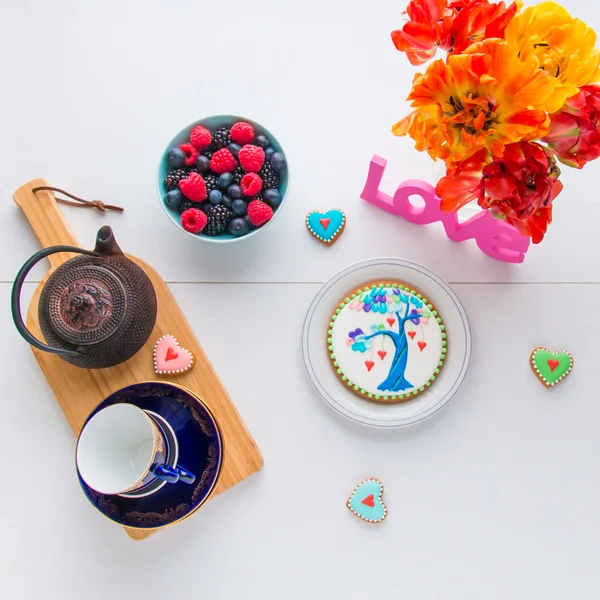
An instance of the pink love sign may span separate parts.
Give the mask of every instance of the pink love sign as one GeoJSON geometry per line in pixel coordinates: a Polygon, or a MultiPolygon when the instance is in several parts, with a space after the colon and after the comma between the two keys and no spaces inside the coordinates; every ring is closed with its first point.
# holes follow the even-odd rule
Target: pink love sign
{"type": "Polygon", "coordinates": [[[393,197],[379,190],[382,178],[388,161],[380,156],[374,155],[370,163],[367,180],[360,197],[364,200],[395,215],[400,216],[416,225],[426,225],[440,220],[449,239],[458,242],[474,239],[478,247],[487,255],[497,260],[512,263],[522,263],[531,240],[502,220],[496,219],[486,210],[459,224],[456,213],[445,213],[441,210],[440,199],[436,194],[433,186],[426,182],[418,180],[408,180],[399,185],[393,197]],[[409,201],[412,195],[421,197],[425,203],[423,207],[416,207],[409,201]]]}

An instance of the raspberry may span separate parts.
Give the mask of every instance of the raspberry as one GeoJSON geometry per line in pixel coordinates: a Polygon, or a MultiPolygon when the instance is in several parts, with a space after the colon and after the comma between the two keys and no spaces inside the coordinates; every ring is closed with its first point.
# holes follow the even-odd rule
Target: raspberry
{"type": "Polygon", "coordinates": [[[206,199],[207,195],[205,182],[201,175],[195,172],[191,172],[188,177],[179,181],[179,188],[186,198],[194,202],[200,202],[206,199]]]}
{"type": "Polygon", "coordinates": [[[247,210],[248,218],[253,225],[259,227],[271,219],[273,215],[273,210],[265,203],[259,200],[254,200],[248,204],[247,210]]]}
{"type": "Polygon", "coordinates": [[[242,179],[240,184],[242,188],[242,191],[245,196],[254,196],[259,193],[262,189],[262,179],[255,173],[247,173],[242,179]]]}
{"type": "Polygon", "coordinates": [[[230,133],[232,140],[236,143],[242,146],[251,142],[254,138],[255,133],[252,125],[248,123],[240,121],[235,123],[231,128],[230,133]]]}
{"type": "Polygon", "coordinates": [[[197,158],[198,158],[199,154],[196,148],[191,144],[188,143],[180,145],[180,149],[185,153],[186,157],[183,163],[187,166],[191,166],[195,164],[197,158]]]}
{"type": "Polygon", "coordinates": [[[231,153],[226,147],[215,152],[210,162],[210,169],[216,173],[221,174],[234,171],[233,170],[239,165],[231,153]]]}
{"type": "Polygon", "coordinates": [[[181,223],[183,228],[187,231],[193,233],[198,233],[202,231],[206,225],[207,221],[207,217],[205,213],[198,209],[190,208],[181,213],[181,223]]]}
{"type": "Polygon", "coordinates": [[[243,146],[239,153],[238,157],[241,165],[246,172],[258,172],[263,165],[265,159],[265,155],[264,151],[261,147],[248,144],[248,145],[243,146]]]}
{"type": "Polygon", "coordinates": [[[212,137],[210,131],[204,127],[200,125],[196,125],[192,130],[190,136],[190,141],[193,146],[198,150],[202,150],[206,148],[210,145],[212,141],[212,137]]]}

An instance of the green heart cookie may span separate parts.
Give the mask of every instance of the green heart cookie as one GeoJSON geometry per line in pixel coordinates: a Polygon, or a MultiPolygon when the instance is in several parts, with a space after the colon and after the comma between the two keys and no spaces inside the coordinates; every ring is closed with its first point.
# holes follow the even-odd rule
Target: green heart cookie
{"type": "Polygon", "coordinates": [[[568,376],[573,367],[574,361],[572,355],[566,351],[552,352],[544,348],[537,348],[531,354],[531,367],[538,378],[546,387],[552,387],[568,376]]]}

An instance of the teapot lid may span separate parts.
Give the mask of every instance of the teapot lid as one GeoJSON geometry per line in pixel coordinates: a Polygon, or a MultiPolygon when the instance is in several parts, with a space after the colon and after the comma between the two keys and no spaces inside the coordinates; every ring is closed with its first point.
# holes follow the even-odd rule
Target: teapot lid
{"type": "Polygon", "coordinates": [[[122,324],[127,306],[126,293],[121,281],[113,272],[86,257],[72,259],[57,269],[50,277],[45,287],[47,307],[50,325],[57,335],[66,342],[76,345],[92,345],[103,341],[113,335],[122,324]]]}

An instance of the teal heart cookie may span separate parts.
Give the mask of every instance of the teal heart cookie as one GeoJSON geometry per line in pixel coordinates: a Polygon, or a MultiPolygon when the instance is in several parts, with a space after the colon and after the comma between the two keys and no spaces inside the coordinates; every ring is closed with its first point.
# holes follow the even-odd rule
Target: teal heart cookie
{"type": "Polygon", "coordinates": [[[333,209],[323,213],[316,211],[309,212],[306,218],[306,225],[310,233],[319,241],[327,245],[333,244],[345,228],[346,220],[345,214],[339,209],[333,209]]]}
{"type": "Polygon", "coordinates": [[[569,375],[573,367],[574,363],[572,355],[566,351],[551,352],[545,348],[541,347],[536,349],[531,353],[530,360],[530,365],[533,371],[540,381],[547,387],[553,387],[569,375]]]}
{"type": "Polygon", "coordinates": [[[383,485],[379,480],[370,478],[360,483],[353,491],[347,502],[347,506],[350,511],[358,517],[367,522],[373,524],[382,522],[387,516],[387,508],[382,500],[383,490],[383,485]]]}

